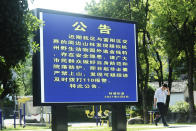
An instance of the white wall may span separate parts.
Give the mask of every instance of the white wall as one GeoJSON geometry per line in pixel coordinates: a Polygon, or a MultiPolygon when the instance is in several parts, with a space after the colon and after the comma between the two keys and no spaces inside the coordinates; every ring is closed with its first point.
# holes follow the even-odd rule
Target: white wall
{"type": "MultiPolygon", "coordinates": [[[[184,94],[186,98],[187,97],[189,96],[188,93],[188,89],[187,87],[184,94]]],[[[194,91],[194,104],[196,104],[196,91],[194,91]]]]}
{"type": "Polygon", "coordinates": [[[170,96],[170,101],[169,105],[172,106],[170,105],[174,105],[178,102],[185,102],[185,100],[184,93],[172,93],[170,96]]]}
{"type": "Polygon", "coordinates": [[[196,104],[196,91],[194,91],[194,104],[196,104]]]}

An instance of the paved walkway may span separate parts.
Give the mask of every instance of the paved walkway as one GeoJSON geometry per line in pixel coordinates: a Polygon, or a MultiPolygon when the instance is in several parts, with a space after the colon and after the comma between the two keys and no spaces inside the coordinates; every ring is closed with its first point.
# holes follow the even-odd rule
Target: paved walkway
{"type": "MultiPolygon", "coordinates": [[[[159,126],[151,125],[147,126],[143,126],[141,127],[148,128],[150,129],[146,130],[144,131],[196,131],[196,125],[171,125],[167,128],[161,128],[163,127],[161,123],[159,126]],[[160,126],[160,129],[151,129],[154,128],[159,128],[160,126]]],[[[73,127],[79,127],[83,128],[87,126],[96,127],[96,123],[70,123],[67,125],[71,125],[73,127]]],[[[8,119],[4,121],[4,123],[6,126],[10,126],[13,125],[13,119],[8,119]]],[[[39,131],[51,131],[51,129],[42,129],[39,131]]],[[[139,128],[136,126],[132,126],[134,127],[128,126],[129,130],[131,128],[139,128]]],[[[27,131],[34,131],[32,130],[24,130],[27,131]]],[[[16,130],[19,131],[25,131],[23,130],[16,130]]],[[[19,123],[18,119],[17,122],[18,123],[19,123]]],[[[107,126],[106,124],[105,126],[107,126]]]]}
{"type": "MultiPolygon", "coordinates": [[[[178,126],[171,126],[167,128],[155,129],[150,129],[149,127],[149,130],[142,130],[145,131],[196,131],[196,125],[180,125],[178,126]]],[[[41,129],[40,131],[51,131],[51,129],[41,129]]],[[[16,130],[19,131],[35,131],[33,130],[16,130]]],[[[40,130],[36,130],[38,131],[40,130]]]]}
{"type": "Polygon", "coordinates": [[[169,126],[168,128],[154,129],[146,130],[149,131],[196,131],[196,125],[177,125],[173,126],[169,126]]]}

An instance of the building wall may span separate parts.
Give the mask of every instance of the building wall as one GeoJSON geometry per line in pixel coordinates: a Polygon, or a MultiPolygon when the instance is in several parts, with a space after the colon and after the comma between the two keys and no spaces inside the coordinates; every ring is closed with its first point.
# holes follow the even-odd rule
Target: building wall
{"type": "Polygon", "coordinates": [[[185,102],[185,100],[184,93],[172,93],[170,96],[170,101],[169,105],[171,106],[176,104],[178,102],[185,102]]]}
{"type": "MultiPolygon", "coordinates": [[[[185,97],[185,98],[189,96],[188,93],[188,88],[187,87],[184,93],[185,97]]],[[[196,104],[196,91],[194,91],[193,95],[194,93],[194,104],[196,104]]]]}

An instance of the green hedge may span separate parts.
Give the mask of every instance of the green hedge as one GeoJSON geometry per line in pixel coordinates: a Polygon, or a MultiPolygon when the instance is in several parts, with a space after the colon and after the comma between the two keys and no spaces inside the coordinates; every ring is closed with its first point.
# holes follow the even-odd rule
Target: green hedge
{"type": "Polygon", "coordinates": [[[178,102],[174,105],[169,107],[170,111],[173,113],[185,113],[189,112],[189,103],[185,102],[178,102]]]}

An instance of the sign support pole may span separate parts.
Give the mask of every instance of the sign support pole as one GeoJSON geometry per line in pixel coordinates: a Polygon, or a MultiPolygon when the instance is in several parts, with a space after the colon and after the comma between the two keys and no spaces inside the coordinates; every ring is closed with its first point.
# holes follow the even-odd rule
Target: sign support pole
{"type": "Polygon", "coordinates": [[[116,103],[118,104],[112,104],[112,131],[125,131],[127,130],[127,126],[126,117],[125,105],[121,103],[120,104],[116,103]]]}
{"type": "Polygon", "coordinates": [[[67,106],[59,104],[55,105],[53,105],[52,108],[52,131],[68,131],[68,122],[67,117],[68,115],[67,110],[67,106]]]}

